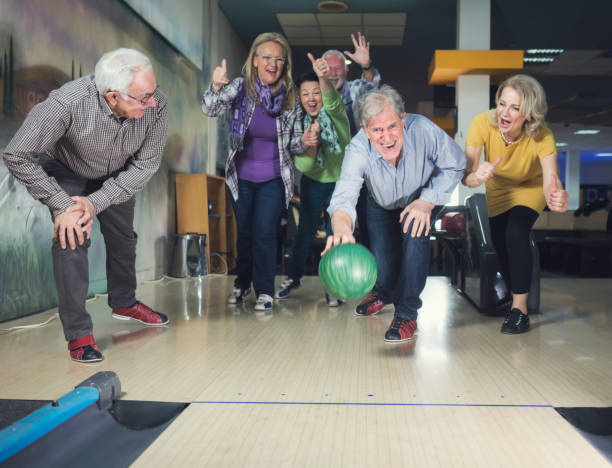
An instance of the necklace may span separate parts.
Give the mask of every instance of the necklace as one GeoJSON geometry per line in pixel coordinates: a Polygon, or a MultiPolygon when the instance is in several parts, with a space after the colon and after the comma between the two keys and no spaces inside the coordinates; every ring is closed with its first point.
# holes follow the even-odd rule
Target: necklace
{"type": "Polygon", "coordinates": [[[516,140],[511,142],[507,140],[503,133],[500,129],[500,134],[502,138],[502,139],[507,146],[515,144],[521,141],[524,135],[525,134],[521,134],[521,136],[516,140]]]}

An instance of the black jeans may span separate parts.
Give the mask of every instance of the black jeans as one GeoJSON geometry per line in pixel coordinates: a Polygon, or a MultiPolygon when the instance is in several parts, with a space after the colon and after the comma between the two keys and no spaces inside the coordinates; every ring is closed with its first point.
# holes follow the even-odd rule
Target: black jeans
{"type": "MultiPolygon", "coordinates": [[[[136,301],[135,295],[136,283],[135,265],[137,236],[133,229],[135,198],[118,205],[112,205],[97,215],[106,248],[106,269],[109,306],[114,309],[132,306],[136,301]]],[[[66,340],[71,341],[92,333],[93,327],[91,318],[85,307],[89,283],[88,249],[90,245],[90,240],[86,240],[83,245],[78,245],[74,251],[67,245],[66,249],[62,249],[58,240],[54,240],[52,250],[54,273],[59,302],[59,313],[63,326],[66,340]]],[[[86,196],[98,190],[105,180],[90,180],[77,175],[64,165],[50,157],[42,155],[39,159],[41,166],[49,176],[54,177],[60,186],[71,196],[86,196]]]]}
{"type": "Polygon", "coordinates": [[[516,206],[501,214],[489,219],[493,243],[500,262],[503,277],[509,289],[515,294],[521,294],[528,293],[531,285],[532,267],[532,256],[529,235],[532,228],[539,215],[536,211],[525,206],[516,206]]]}

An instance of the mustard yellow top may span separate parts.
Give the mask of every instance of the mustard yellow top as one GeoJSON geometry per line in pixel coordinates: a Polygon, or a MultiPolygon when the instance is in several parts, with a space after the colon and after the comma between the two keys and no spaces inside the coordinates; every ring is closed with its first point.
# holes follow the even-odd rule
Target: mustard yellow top
{"type": "Polygon", "coordinates": [[[544,125],[535,137],[528,137],[522,134],[521,140],[516,143],[506,146],[502,138],[499,130],[491,126],[489,122],[489,112],[496,112],[492,110],[477,115],[473,120],[468,131],[466,145],[485,148],[485,160],[492,163],[501,155],[502,159],[496,170],[494,177],[486,182],[486,192],[489,217],[497,216],[518,205],[526,206],[540,213],[546,205],[543,189],[543,178],[540,159],[557,152],[554,137],[548,126],[544,125]]]}

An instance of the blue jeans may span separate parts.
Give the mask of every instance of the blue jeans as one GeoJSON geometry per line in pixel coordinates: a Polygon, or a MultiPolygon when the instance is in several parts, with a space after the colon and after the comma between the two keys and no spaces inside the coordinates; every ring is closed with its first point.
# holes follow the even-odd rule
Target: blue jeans
{"type": "Polygon", "coordinates": [[[243,180],[238,180],[238,200],[232,200],[238,230],[237,251],[237,278],[234,286],[244,289],[250,288],[252,282],[256,295],[265,294],[273,296],[277,254],[277,232],[281,214],[285,204],[284,186],[281,177],[262,183],[256,183],[243,180]]]}
{"type": "MultiPolygon", "coordinates": [[[[327,207],[335,187],[335,182],[323,183],[311,179],[306,176],[302,176],[300,186],[299,224],[293,247],[291,261],[288,267],[288,277],[294,280],[299,281],[303,275],[306,261],[310,248],[318,227],[321,214],[327,207]]],[[[328,234],[332,233],[328,222],[328,234]]]]}
{"type": "Polygon", "coordinates": [[[381,300],[386,303],[393,303],[395,307],[395,316],[407,320],[417,320],[418,310],[422,304],[420,297],[425,285],[429,268],[430,250],[429,235],[423,234],[419,237],[411,237],[411,223],[407,233],[403,232],[399,218],[403,208],[387,210],[379,206],[368,194],[366,208],[370,244],[370,248],[375,258],[378,270],[378,275],[374,290],[379,293],[381,300]]]}

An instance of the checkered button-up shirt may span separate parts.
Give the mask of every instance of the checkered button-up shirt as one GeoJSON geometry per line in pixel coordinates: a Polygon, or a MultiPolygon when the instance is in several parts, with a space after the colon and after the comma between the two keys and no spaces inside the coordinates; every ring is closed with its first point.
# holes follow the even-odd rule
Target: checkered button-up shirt
{"type": "MultiPolygon", "coordinates": [[[[303,132],[303,112],[297,96],[295,104],[292,108],[282,111],[276,118],[280,164],[280,171],[285,190],[285,201],[287,207],[293,194],[294,168],[291,153],[304,153],[304,147],[301,139],[303,132]]],[[[245,79],[240,76],[218,90],[216,92],[212,84],[202,97],[202,109],[205,114],[211,117],[217,117],[232,109],[241,84],[245,79]]],[[[226,182],[234,199],[238,200],[238,178],[235,159],[239,149],[230,147],[226,163],[226,182]]],[[[253,102],[249,102],[247,126],[250,124],[256,104],[253,102]]]]}
{"type": "Polygon", "coordinates": [[[381,77],[377,69],[371,82],[367,82],[363,74],[360,78],[350,81],[345,82],[341,91],[342,98],[345,106],[350,125],[351,135],[355,136],[360,129],[360,117],[358,114],[357,104],[360,97],[367,92],[379,87],[381,81],[381,77]]]}
{"type": "Polygon", "coordinates": [[[7,167],[14,177],[24,184],[31,195],[45,204],[57,215],[74,203],[53,177],[49,177],[37,162],[37,154],[46,153],[66,166],[76,174],[87,179],[105,180],[101,188],[88,196],[97,215],[112,204],[120,204],[130,199],[137,191],[142,190],[160,165],[167,132],[167,99],[161,91],[156,90],[154,95],[158,106],[145,109],[143,117],[138,119],[118,119],[112,112],[103,96],[97,91],[93,74],[67,83],[60,88],[51,92],[46,100],[33,108],[22,125],[4,151],[3,156],[7,167]]]}

